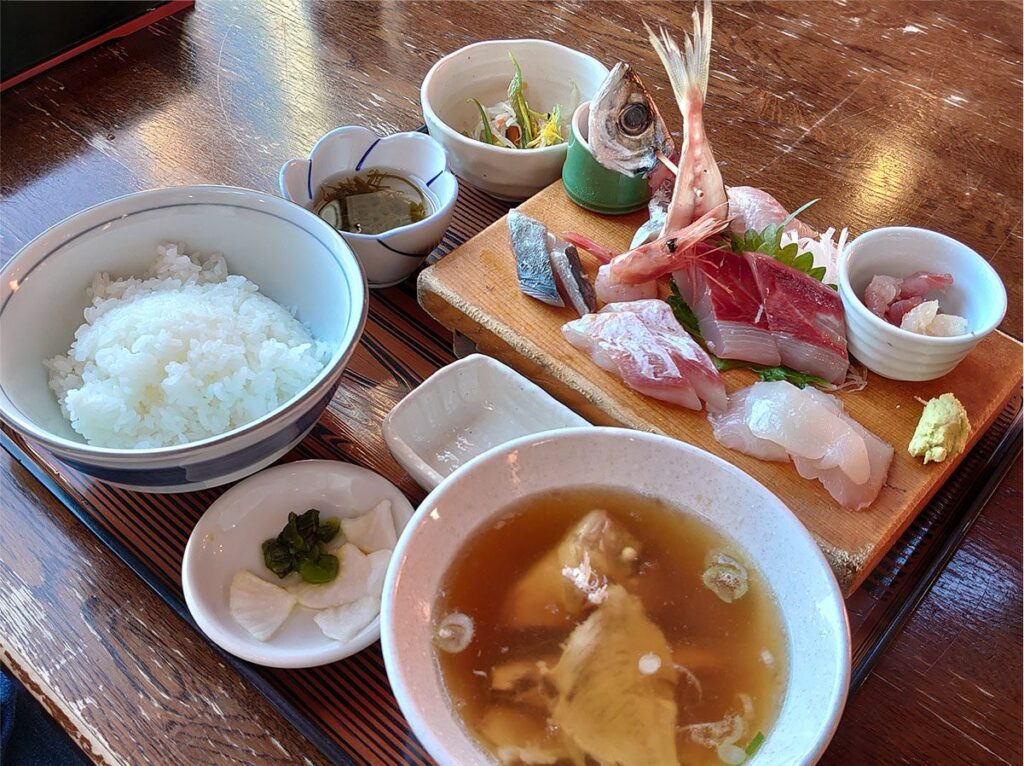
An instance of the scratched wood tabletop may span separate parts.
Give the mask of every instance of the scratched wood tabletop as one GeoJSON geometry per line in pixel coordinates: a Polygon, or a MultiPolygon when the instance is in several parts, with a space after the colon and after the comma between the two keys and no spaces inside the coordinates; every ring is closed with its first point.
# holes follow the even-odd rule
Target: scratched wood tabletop
{"type": "MultiPolygon", "coordinates": [[[[224,183],[274,191],[280,162],[305,153],[320,135],[341,124],[363,124],[384,133],[420,125],[418,83],[436,58],[471,41],[499,37],[545,37],[582,49],[609,64],[620,58],[633,63],[664,105],[670,102],[666,78],[640,32],[640,19],[682,29],[689,3],[237,3],[200,1],[197,8],[79,57],[4,94],[0,111],[0,262],[58,220],[111,197],[150,187],[192,183],[224,183]]],[[[1019,2],[849,2],[717,3],[706,123],[726,181],[762,186],[790,205],[820,196],[812,222],[860,230],[895,223],[925,226],[951,234],[985,255],[1000,273],[1011,297],[1003,331],[1021,336],[1021,6],[1019,2]]],[[[5,452],[0,454],[0,656],[98,763],[321,763],[323,758],[279,713],[5,452]]],[[[1021,763],[1021,468],[1010,471],[940,579],[849,706],[824,763],[1021,763]]],[[[359,385],[346,377],[340,394],[361,405],[349,417],[366,432],[366,463],[380,463],[379,416],[450,355],[434,348],[430,363],[412,347],[437,327],[411,302],[410,284],[387,291],[409,310],[384,322],[372,310],[366,333],[378,361],[362,365],[359,385]]]]}

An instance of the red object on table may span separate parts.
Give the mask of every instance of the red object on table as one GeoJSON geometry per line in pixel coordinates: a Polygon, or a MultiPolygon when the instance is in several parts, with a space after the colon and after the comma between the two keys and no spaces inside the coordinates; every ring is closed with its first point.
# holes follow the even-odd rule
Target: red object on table
{"type": "Polygon", "coordinates": [[[194,0],[171,0],[148,12],[124,22],[53,56],[0,82],[0,92],[1,92],[103,43],[130,35],[164,18],[194,5],[194,0]]]}

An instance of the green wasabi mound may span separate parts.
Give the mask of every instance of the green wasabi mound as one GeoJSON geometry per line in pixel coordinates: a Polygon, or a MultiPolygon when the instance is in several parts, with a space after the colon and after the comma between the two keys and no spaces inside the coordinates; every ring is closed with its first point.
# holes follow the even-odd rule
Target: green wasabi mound
{"type": "Polygon", "coordinates": [[[916,457],[923,457],[924,463],[944,461],[948,456],[956,456],[964,450],[971,431],[971,427],[965,408],[952,393],[946,393],[927,402],[908,448],[910,455],[916,457]]]}

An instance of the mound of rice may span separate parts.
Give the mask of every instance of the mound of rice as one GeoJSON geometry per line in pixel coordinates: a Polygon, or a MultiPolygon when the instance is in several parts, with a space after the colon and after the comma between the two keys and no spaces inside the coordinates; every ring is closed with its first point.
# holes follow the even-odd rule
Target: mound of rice
{"type": "Polygon", "coordinates": [[[165,244],[157,248],[159,257],[143,278],[111,280],[107,273],[96,274],[88,293],[92,303],[68,353],[43,362],[49,371],[49,383],[72,426],[91,445],[115,448],[148,448],[181,444],[220,434],[251,422],[289,400],[321,371],[332,354],[328,345],[314,340],[307,330],[289,311],[260,293],[258,286],[242,276],[229,275],[222,255],[188,255],[183,244],[165,244]]]}

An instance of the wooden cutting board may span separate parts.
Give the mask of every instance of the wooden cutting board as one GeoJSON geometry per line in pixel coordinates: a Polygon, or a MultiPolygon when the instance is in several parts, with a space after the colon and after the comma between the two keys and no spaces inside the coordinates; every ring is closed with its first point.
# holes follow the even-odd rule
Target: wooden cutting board
{"type": "MultiPolygon", "coordinates": [[[[576,316],[571,309],[555,309],[525,296],[518,289],[513,256],[508,243],[504,217],[420,275],[418,285],[419,303],[440,323],[473,339],[480,350],[509,364],[595,424],[624,426],[668,435],[707,450],[742,468],[777,494],[805,524],[819,544],[847,595],[857,587],[958,464],[960,458],[926,466],[906,452],[923,407],[919,402],[952,391],[966,407],[972,426],[971,447],[1021,387],[1022,346],[1019,342],[999,332],[990,333],[954,371],[939,380],[922,383],[900,383],[871,374],[865,391],[839,395],[851,416],[894,446],[895,454],[886,485],[870,508],[856,513],[840,507],[817,481],[803,480],[790,464],[765,462],[723,447],[714,439],[706,415],[661,402],[631,391],[615,376],[597,367],[586,355],[570,346],[561,335],[560,326],[576,316]]],[[[569,202],[559,181],[521,205],[521,210],[545,223],[553,233],[576,230],[611,248],[622,251],[646,216],[644,212],[616,218],[590,213],[569,202]]],[[[723,374],[730,393],[757,380],[750,371],[734,370],[723,374]]],[[[593,277],[599,264],[588,255],[580,252],[589,275],[593,277]]]]}

